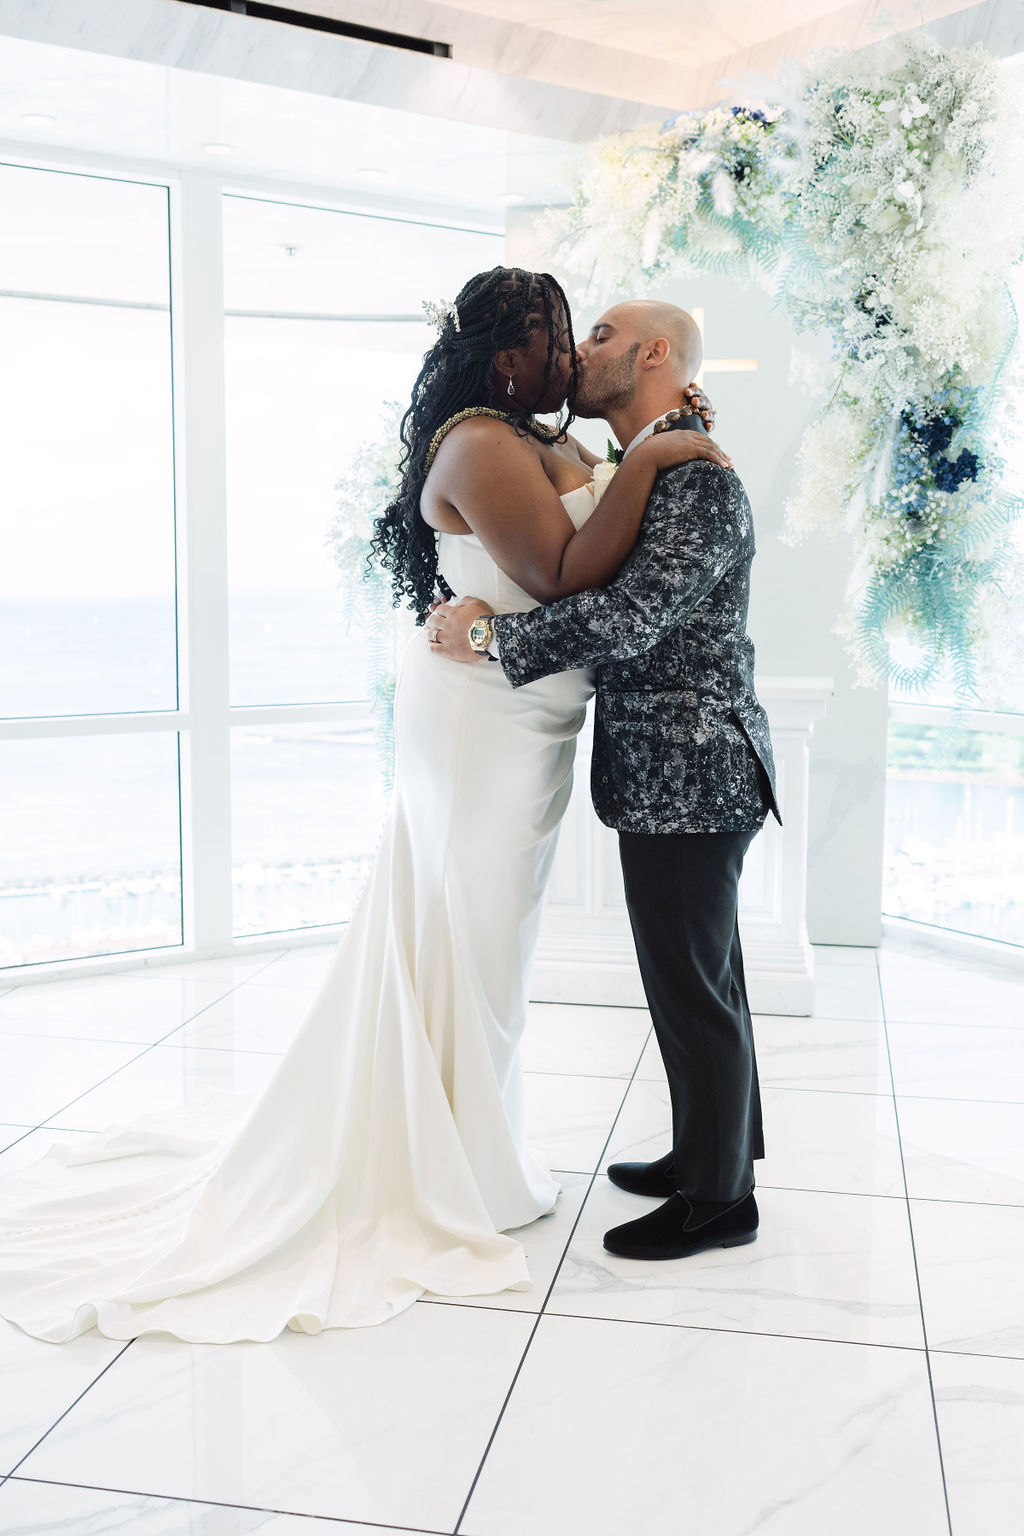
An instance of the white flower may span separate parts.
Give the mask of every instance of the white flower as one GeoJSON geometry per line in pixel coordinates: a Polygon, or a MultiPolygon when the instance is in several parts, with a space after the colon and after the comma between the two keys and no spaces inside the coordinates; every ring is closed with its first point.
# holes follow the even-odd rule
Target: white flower
{"type": "Polygon", "coordinates": [[[594,498],[595,506],[599,503],[618,468],[616,464],[606,459],[594,466],[591,488],[594,498]]]}
{"type": "Polygon", "coordinates": [[[712,180],[712,195],[716,212],[723,216],[727,217],[733,213],[736,203],[736,183],[726,170],[718,170],[712,180]]]}

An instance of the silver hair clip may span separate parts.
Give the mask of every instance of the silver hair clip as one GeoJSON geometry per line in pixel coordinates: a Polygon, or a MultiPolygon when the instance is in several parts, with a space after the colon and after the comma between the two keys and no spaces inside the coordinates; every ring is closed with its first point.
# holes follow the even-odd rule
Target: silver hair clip
{"type": "Polygon", "coordinates": [[[460,318],[455,303],[446,301],[437,302],[424,300],[422,306],[429,320],[433,323],[439,334],[442,332],[446,320],[451,317],[456,333],[461,332],[460,318]]]}

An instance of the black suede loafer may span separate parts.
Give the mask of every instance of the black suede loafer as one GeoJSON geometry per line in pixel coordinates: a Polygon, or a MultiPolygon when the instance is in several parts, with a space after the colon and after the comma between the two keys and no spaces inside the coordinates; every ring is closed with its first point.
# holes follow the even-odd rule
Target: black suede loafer
{"type": "Polygon", "coordinates": [[[637,1195],[666,1199],[677,1191],[673,1155],[671,1152],[651,1163],[629,1162],[611,1164],[607,1169],[607,1176],[612,1184],[625,1191],[637,1195]]]}
{"type": "Polygon", "coordinates": [[[738,1201],[729,1204],[691,1201],[685,1196],[674,1194],[662,1205],[643,1217],[610,1230],[604,1237],[604,1249],[621,1257],[651,1261],[675,1259],[690,1256],[710,1248],[738,1246],[755,1241],[759,1221],[756,1203],[752,1191],[738,1201]]]}

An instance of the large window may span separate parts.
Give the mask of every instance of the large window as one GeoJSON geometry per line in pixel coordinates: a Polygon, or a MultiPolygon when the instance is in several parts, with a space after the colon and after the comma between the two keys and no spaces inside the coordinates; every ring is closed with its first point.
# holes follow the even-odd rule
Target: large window
{"type": "Polygon", "coordinates": [[[961,721],[948,706],[902,703],[891,706],[887,787],[887,836],[883,906],[886,913],[978,936],[1024,945],[1024,714],[1005,711],[972,711],[961,721]]]}
{"type": "Polygon", "coordinates": [[[177,737],[155,717],[177,708],[176,611],[168,187],[2,164],[0,243],[0,500],[3,553],[0,569],[0,751],[0,966],[182,942],[177,737]]]}
{"type": "Polygon", "coordinates": [[[0,168],[5,217],[0,230],[0,519],[0,967],[172,946],[209,951],[244,937],[347,920],[378,842],[387,800],[387,680],[404,633],[356,601],[363,563],[352,554],[340,569],[327,537],[353,466],[375,441],[395,443],[394,407],[406,401],[430,338],[421,300],[452,296],[471,273],[503,259],[498,234],[227,193],[201,172],[160,184],[13,165],[0,168]]]}
{"type": "Polygon", "coordinates": [[[230,699],[247,723],[232,730],[233,932],[239,936],[347,920],[372,858],[386,806],[387,763],[381,761],[380,714],[370,709],[380,648],[397,638],[368,625],[352,597],[362,575],[358,558],[340,571],[325,540],[345,481],[359,455],[377,440],[395,440],[395,405],[404,406],[432,335],[421,310],[423,298],[453,296],[471,273],[501,261],[502,241],[492,234],[232,195],[224,202],[230,699]]]}
{"type": "MultiPolygon", "coordinates": [[[[894,697],[890,711],[887,787],[887,814],[883,910],[887,914],[990,939],[1024,945],[1024,539],[1024,521],[1019,520],[1002,535],[1007,562],[998,588],[989,595],[977,654],[976,693],[967,709],[958,708],[952,683],[938,680],[925,697],[894,697]]],[[[1003,441],[1016,494],[1024,492],[1024,442],[1007,432],[1003,441]]],[[[1017,308],[1024,302],[1024,280],[1017,279],[1017,308]]]]}

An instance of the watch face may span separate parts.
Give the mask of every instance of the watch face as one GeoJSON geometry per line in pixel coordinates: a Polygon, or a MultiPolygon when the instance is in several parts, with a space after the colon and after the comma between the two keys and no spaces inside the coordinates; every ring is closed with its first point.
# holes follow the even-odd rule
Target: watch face
{"type": "Polygon", "coordinates": [[[490,641],[491,631],[491,626],[487,618],[479,617],[472,624],[469,631],[471,643],[475,646],[481,648],[486,648],[490,641]]]}

